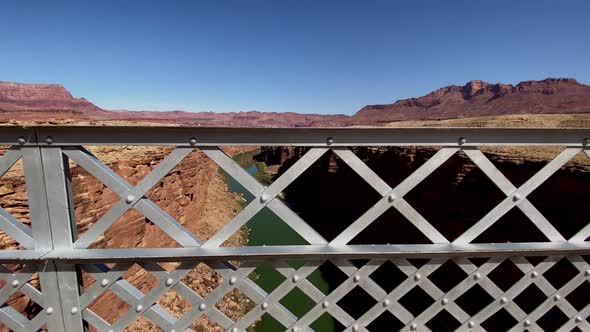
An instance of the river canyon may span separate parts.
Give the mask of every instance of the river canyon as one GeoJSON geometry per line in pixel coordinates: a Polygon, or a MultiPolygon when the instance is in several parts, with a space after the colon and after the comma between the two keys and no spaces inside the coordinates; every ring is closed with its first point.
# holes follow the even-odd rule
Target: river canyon
{"type": "MultiPolygon", "coordinates": [[[[328,152],[282,192],[285,200],[301,218],[307,222],[327,240],[331,240],[376,203],[382,197],[348,166],[333,153],[328,152]]],[[[451,242],[474,224],[506,197],[464,153],[458,152],[404,197],[416,210],[451,242]]],[[[567,240],[587,224],[590,206],[584,198],[590,190],[590,160],[581,152],[527,197],[567,240]]],[[[392,188],[402,181],[436,153],[437,148],[421,147],[356,147],[351,150],[392,188]]],[[[559,153],[560,148],[512,148],[488,147],[482,149],[491,162],[518,188],[559,153]]],[[[427,244],[432,243],[398,211],[391,208],[349,242],[353,244],[427,244]]],[[[473,243],[516,242],[545,242],[546,238],[521,211],[515,208],[475,239],[473,243]]],[[[269,167],[278,167],[275,179],[304,154],[309,148],[295,147],[263,147],[255,158],[269,167]]],[[[466,276],[456,263],[448,261],[427,278],[445,292],[451,289],[466,276]]],[[[354,317],[358,317],[377,302],[361,289],[337,303],[354,317]]],[[[385,264],[370,276],[388,293],[406,278],[393,264],[385,264]]],[[[522,273],[510,261],[505,261],[489,275],[500,288],[505,290],[522,277],[522,273]]],[[[476,312],[493,300],[482,288],[475,287],[456,301],[462,307],[476,312]]],[[[435,300],[415,289],[399,301],[416,315],[435,300]]],[[[548,280],[557,287],[568,281],[578,271],[563,260],[547,273],[548,280]]],[[[489,331],[505,331],[516,322],[509,314],[501,312],[481,325],[489,331]]],[[[530,308],[546,298],[537,288],[530,287],[514,300],[523,308],[530,308]]],[[[367,328],[372,331],[395,330],[404,326],[391,315],[382,315],[367,328]]],[[[440,314],[430,321],[428,327],[435,331],[453,330],[459,324],[449,315],[440,314]]],[[[331,264],[326,264],[319,269],[331,289],[337,286],[345,276],[331,264]]],[[[577,307],[581,308],[588,303],[587,295],[590,290],[590,283],[586,283],[567,298],[577,307]]],[[[563,316],[558,312],[549,312],[542,322],[545,330],[552,330],[563,323],[563,316]]],[[[530,262],[538,262],[544,257],[529,257],[530,262]]],[[[414,265],[424,264],[423,260],[412,260],[414,265]]],[[[336,331],[345,328],[334,321],[336,331]]],[[[472,259],[475,264],[482,264],[484,260],[472,259]]],[[[361,266],[365,261],[353,262],[361,266]]]]}
{"type": "MultiPolygon", "coordinates": [[[[102,110],[83,98],[74,98],[62,86],[0,83],[0,121],[5,125],[79,125],[288,126],[339,126],[380,125],[394,127],[426,126],[513,127],[590,127],[589,87],[573,80],[548,79],[521,83],[515,86],[472,81],[463,86],[448,86],[421,97],[398,101],[389,105],[369,105],[353,116],[334,116],[248,112],[231,114],[172,112],[135,112],[102,110]],[[144,122],[131,121],[136,116],[144,122]]],[[[197,149],[146,194],[150,199],[202,240],[208,239],[240,212],[253,196],[197,149]]],[[[331,240],[380,199],[379,195],[332,152],[328,152],[283,191],[279,198],[324,237],[331,240]]],[[[460,151],[404,197],[414,208],[451,241],[485,215],[506,196],[460,151]]],[[[590,162],[586,156],[578,155],[527,197],[566,239],[589,222],[590,205],[585,198],[590,190],[590,162]]],[[[352,151],[393,188],[437,152],[435,147],[352,147],[352,151]]],[[[82,235],[121,198],[74,162],[71,167],[77,233],[82,235]]],[[[180,245],[134,209],[126,213],[93,244],[93,248],[175,247],[180,245]]],[[[306,152],[306,147],[222,147],[226,153],[265,185],[270,184],[306,152]]],[[[86,147],[103,162],[133,185],[146,176],[172,149],[160,147],[117,146],[113,147],[86,147]]],[[[488,147],[482,150],[495,166],[518,188],[560,152],[558,148],[510,148],[488,147]]],[[[230,246],[307,244],[268,209],[264,209],[224,244],[230,246]]],[[[427,239],[395,209],[390,209],[352,240],[350,244],[379,244],[430,243],[427,239]]],[[[547,240],[519,209],[513,209],[474,242],[534,242],[547,240]]],[[[20,161],[0,179],[0,206],[28,226],[30,222],[26,185],[20,161]]],[[[225,280],[204,263],[199,263],[182,281],[201,296],[209,294],[225,280]]],[[[132,308],[108,290],[93,302],[91,309],[111,324],[132,308]]],[[[326,295],[338,286],[345,276],[335,265],[326,262],[308,278],[326,295]]],[[[226,295],[216,306],[234,321],[253,307],[247,296],[235,291],[226,295]]],[[[451,289],[465,274],[451,261],[428,277],[444,291],[451,289]]],[[[355,318],[376,302],[363,291],[354,291],[337,304],[355,318]]],[[[157,285],[157,280],[136,263],[122,276],[140,291],[146,293],[157,285]]],[[[270,292],[284,279],[269,264],[261,264],[251,277],[260,287],[270,292]]],[[[393,264],[385,264],[370,276],[386,291],[391,290],[404,278],[393,264]]],[[[187,300],[170,290],[157,303],[177,318],[193,309],[187,300]]],[[[5,302],[29,318],[39,314],[41,307],[18,291],[5,302]]],[[[297,316],[303,315],[314,303],[300,291],[294,290],[281,303],[297,316]]],[[[490,276],[503,291],[522,276],[512,264],[503,264],[490,276]]],[[[417,314],[433,301],[427,295],[412,291],[401,303],[417,314]]],[[[477,290],[462,297],[463,304],[477,310],[490,299],[483,290],[477,290]]],[[[552,270],[548,279],[557,286],[571,278],[571,266],[562,263],[552,270]]],[[[545,299],[538,291],[528,289],[515,300],[525,310],[545,299]]],[[[324,315],[311,326],[318,331],[340,331],[344,327],[328,315],[324,315]]],[[[265,314],[249,331],[267,332],[281,330],[281,325],[265,314]]],[[[367,327],[371,331],[389,331],[399,325],[393,317],[384,315],[367,327]]],[[[567,298],[578,310],[588,303],[590,282],[567,298]]],[[[130,331],[160,331],[156,325],[142,316],[126,329],[130,331]]],[[[197,331],[222,331],[221,327],[202,316],[189,327],[197,331]]],[[[429,326],[433,331],[449,330],[456,324],[448,317],[437,317],[429,326]]],[[[500,316],[483,327],[489,330],[504,330],[512,321],[511,316],[500,316]]],[[[0,230],[0,249],[19,249],[18,243],[0,230]]],[[[559,313],[546,315],[544,329],[551,330],[560,322],[559,313]]],[[[98,282],[83,272],[83,287],[87,288],[98,282]]],[[[160,265],[167,270],[176,267],[176,262],[160,265]]],[[[23,265],[5,265],[8,269],[19,271],[23,265]]],[[[35,287],[40,284],[36,275],[29,282],[35,287]]],[[[352,261],[358,267],[366,261],[352,261]]],[[[303,262],[291,261],[292,268],[303,262]]],[[[416,266],[425,262],[413,259],[416,266]]],[[[9,330],[0,325],[0,332],[9,330]]]]}
{"type": "MultiPolygon", "coordinates": [[[[239,197],[230,192],[216,164],[198,150],[190,154],[161,181],[145,195],[152,200],[167,213],[178,220],[186,228],[201,239],[207,239],[229,221],[239,211],[239,197]]],[[[137,211],[132,208],[120,218],[101,236],[93,243],[92,248],[175,247],[179,244],[137,211]]],[[[71,163],[72,185],[78,237],[86,231],[121,198],[75,163],[71,163]]],[[[170,152],[171,148],[118,146],[114,147],[87,147],[94,155],[133,185],[144,177],[170,152]]],[[[24,223],[30,225],[27,195],[21,161],[0,179],[0,204],[8,212],[24,223]]],[[[224,280],[205,264],[199,263],[182,281],[203,297],[208,294],[224,280]]],[[[131,307],[108,290],[93,302],[91,309],[111,324],[124,314],[131,307]]],[[[157,280],[136,263],[122,276],[139,290],[146,293],[157,285],[157,280]]],[[[173,291],[169,291],[157,303],[177,318],[191,309],[190,303],[173,291]]],[[[237,318],[244,312],[247,302],[239,294],[230,293],[219,302],[218,306],[228,317],[237,318]]],[[[42,308],[18,291],[7,300],[7,304],[31,318],[38,314],[42,308]]],[[[142,316],[127,328],[131,331],[160,331],[158,327],[142,316]]],[[[217,331],[221,328],[204,316],[192,323],[192,328],[198,331],[217,331]]],[[[20,245],[4,233],[0,231],[0,246],[4,249],[17,249],[20,245]]],[[[248,241],[243,233],[239,232],[228,240],[228,245],[243,245],[248,241]]],[[[89,274],[83,273],[84,288],[88,288],[96,282],[89,274]]],[[[161,264],[165,268],[173,268],[177,263],[161,264]]],[[[30,283],[38,286],[38,277],[34,276],[30,283]]],[[[14,270],[19,271],[23,266],[8,266],[14,270]]],[[[9,331],[6,327],[0,326],[0,330],[9,331]]]]}

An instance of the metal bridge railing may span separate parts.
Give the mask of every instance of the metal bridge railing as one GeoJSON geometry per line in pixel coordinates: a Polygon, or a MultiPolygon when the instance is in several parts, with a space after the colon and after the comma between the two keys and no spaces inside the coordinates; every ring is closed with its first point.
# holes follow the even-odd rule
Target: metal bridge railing
{"type": "Polygon", "coordinates": [[[31,228],[0,208],[0,229],[17,241],[24,250],[0,250],[0,278],[5,282],[0,291],[0,304],[18,291],[42,306],[42,311],[30,319],[7,304],[0,308],[0,323],[14,331],[33,331],[46,328],[52,331],[81,331],[87,327],[102,331],[120,331],[142,315],[165,331],[185,331],[199,316],[206,316],[227,331],[244,331],[267,313],[290,331],[309,331],[317,318],[327,313],[340,323],[346,331],[368,331],[379,316],[387,312],[400,322],[402,330],[431,330],[429,322],[444,312],[457,320],[456,330],[485,331],[487,320],[502,311],[514,319],[510,331],[540,331],[539,321],[550,311],[557,309],[567,318],[558,330],[590,330],[590,293],[582,306],[571,304],[568,295],[589,281],[590,223],[566,239],[528,199],[528,195],[578,153],[590,154],[589,129],[462,129],[458,128],[372,129],[326,129],[130,127],[5,127],[0,130],[0,144],[11,146],[0,159],[0,176],[22,158],[30,210],[31,228]],[[256,197],[231,221],[206,241],[199,239],[147,197],[146,193],[195,149],[199,149],[256,197]],[[330,149],[382,196],[378,202],[331,241],[325,239],[276,196],[330,149]],[[404,196],[458,151],[463,151],[506,196],[497,206],[452,242],[410,205],[404,196]],[[393,189],[349,150],[349,146],[409,146],[441,146],[436,154],[393,189]],[[265,187],[218,148],[225,145],[290,145],[311,147],[305,154],[269,186],[265,187]],[[134,187],[82,147],[86,145],[154,145],[175,146],[174,150],[134,187]],[[92,249],[91,244],[130,208],[135,208],[183,247],[179,248],[148,248],[92,249]],[[118,195],[121,199],[85,233],[77,237],[69,165],[69,159],[74,161],[118,195]],[[562,146],[562,152],[521,186],[514,186],[477,147],[488,146],[562,146]],[[223,242],[266,206],[310,244],[296,246],[222,247],[223,242]],[[396,209],[416,227],[433,244],[350,245],[349,241],[389,209],[396,209]],[[549,241],[535,243],[471,243],[474,239],[512,209],[520,209],[549,241]],[[204,262],[223,278],[223,282],[204,298],[181,281],[199,262],[204,262]],[[112,292],[129,304],[130,309],[114,322],[108,322],[90,309],[90,304],[107,291],[112,292]],[[256,303],[235,322],[215,306],[219,300],[235,288],[256,303]],[[306,278],[326,262],[330,262],[345,275],[344,280],[326,295],[306,278]],[[286,279],[268,294],[248,277],[262,261],[268,262],[286,279]],[[339,305],[339,301],[356,288],[360,288],[374,299],[374,305],[360,315],[353,316],[339,305]],[[453,288],[444,291],[428,277],[450,260],[466,275],[453,288]],[[132,264],[138,264],[159,281],[146,295],[121,277],[132,264]],[[171,288],[190,302],[192,309],[181,317],[174,317],[156,303],[171,288]],[[280,300],[296,287],[316,303],[311,310],[298,317],[281,304],[280,300]],[[384,264],[393,264],[405,277],[393,290],[386,291],[370,275],[384,264]],[[522,277],[507,288],[498,286],[490,274],[507,261],[517,267],[522,277]],[[568,261],[577,271],[563,286],[556,287],[543,275],[561,261],[568,261]],[[475,312],[460,305],[458,299],[478,285],[492,300],[475,312]],[[525,310],[513,300],[532,284],[542,291],[545,299],[525,310]],[[416,289],[428,295],[431,301],[420,311],[408,308],[403,296],[416,289]],[[80,271],[90,274],[96,282],[84,290],[80,271]],[[157,262],[180,262],[173,271],[164,270],[157,262]],[[303,260],[304,264],[296,269],[286,262],[291,259],[303,260]],[[415,258],[426,259],[425,264],[415,264],[415,258]],[[353,264],[358,259],[368,260],[364,265],[353,264]],[[39,277],[38,285],[31,281],[36,272],[39,277]],[[239,268],[229,261],[240,261],[239,268]]]}

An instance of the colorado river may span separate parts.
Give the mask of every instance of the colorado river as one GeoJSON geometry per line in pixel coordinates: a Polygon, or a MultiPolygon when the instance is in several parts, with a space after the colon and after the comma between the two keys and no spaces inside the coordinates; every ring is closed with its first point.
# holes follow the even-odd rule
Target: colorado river
{"type": "MultiPolygon", "coordinates": [[[[248,229],[248,246],[272,245],[291,245],[306,244],[308,243],[272,212],[265,208],[253,217],[246,225],[248,229]]],[[[300,317],[312,308],[315,303],[296,287],[279,302],[295,315],[300,317]]],[[[257,278],[256,283],[266,291],[270,292],[281,284],[286,279],[267,263],[263,263],[256,270],[257,278]]],[[[259,176],[262,172],[253,158],[259,151],[251,151],[236,155],[233,159],[254,176],[259,176]]],[[[262,320],[256,324],[255,332],[273,332],[286,329],[271,316],[267,314],[262,316],[262,320]]],[[[335,324],[332,317],[326,314],[315,321],[311,326],[316,331],[328,332],[335,331],[335,324]]],[[[330,288],[319,269],[306,278],[325,294],[329,294],[330,288]]],[[[248,203],[255,197],[232,178],[225,174],[229,189],[233,192],[240,193],[248,203]]],[[[302,262],[292,261],[288,263],[296,269],[301,266],[302,262]]]]}

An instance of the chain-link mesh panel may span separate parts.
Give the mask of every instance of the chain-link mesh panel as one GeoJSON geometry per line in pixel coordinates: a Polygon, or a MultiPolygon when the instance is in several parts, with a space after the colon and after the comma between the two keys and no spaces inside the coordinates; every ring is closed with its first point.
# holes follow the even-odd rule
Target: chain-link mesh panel
{"type": "Polygon", "coordinates": [[[583,330],[590,329],[587,318],[590,313],[590,298],[586,295],[590,282],[590,267],[586,256],[549,256],[535,257],[533,265],[527,256],[460,258],[451,259],[437,258],[418,264],[408,259],[371,259],[359,267],[346,260],[311,260],[294,269],[287,261],[274,260],[269,263],[283,278],[282,282],[268,292],[258,287],[252,274],[256,267],[269,262],[243,261],[238,269],[222,261],[210,261],[205,264],[222,277],[208,294],[199,293],[185,277],[200,263],[196,262],[183,262],[170,271],[155,263],[137,263],[157,280],[157,285],[144,293],[123,277],[131,263],[118,263],[109,268],[103,264],[82,266],[96,281],[81,294],[82,317],[91,325],[101,331],[120,330],[134,323],[141,315],[163,330],[182,330],[196,327],[195,323],[204,316],[227,331],[242,331],[254,325],[264,315],[270,315],[287,329],[305,331],[322,315],[328,315],[348,331],[380,331],[388,329],[384,315],[399,323],[402,330],[466,330],[471,329],[492,331],[503,330],[551,330],[549,326],[566,331],[577,327],[583,330]],[[316,271],[321,271],[328,262],[345,275],[329,292],[322,292],[308,277],[316,271]],[[115,316],[107,314],[103,317],[91,308],[93,302],[107,293],[116,296],[127,305],[115,316]],[[314,303],[304,312],[293,313],[280,302],[293,291],[300,291],[314,303]],[[179,295],[190,309],[175,315],[164,308],[170,303],[160,301],[170,290],[179,295]],[[252,302],[235,316],[234,308],[219,304],[233,292],[252,302]],[[387,265],[389,273],[403,275],[393,284],[377,277],[375,272],[387,265]],[[567,275],[554,275],[551,270],[565,263],[573,270],[567,275]],[[448,280],[449,264],[463,272],[458,279],[448,280]],[[529,294],[531,289],[537,289],[538,296],[521,296],[529,294]],[[506,278],[512,278],[510,286],[501,282],[506,278]],[[363,308],[361,292],[367,299],[363,308]],[[517,270],[509,273],[506,264],[517,270]],[[436,275],[440,271],[448,276],[436,275]],[[502,274],[493,274],[496,269],[502,274]]]}

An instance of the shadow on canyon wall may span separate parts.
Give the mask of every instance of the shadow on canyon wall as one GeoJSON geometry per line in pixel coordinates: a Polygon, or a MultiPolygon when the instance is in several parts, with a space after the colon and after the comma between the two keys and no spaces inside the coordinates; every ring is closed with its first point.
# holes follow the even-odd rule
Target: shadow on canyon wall
{"type": "MultiPolygon", "coordinates": [[[[451,242],[479,220],[506,197],[466,155],[459,151],[403,198],[451,242]]],[[[331,240],[378,201],[382,197],[336,155],[330,151],[314,164],[284,191],[286,201],[302,218],[327,239],[331,240]]],[[[590,171],[583,167],[575,167],[568,163],[527,197],[567,240],[587,224],[590,213],[590,203],[585,199],[590,191],[590,171]]],[[[437,152],[435,148],[396,147],[382,148],[359,147],[351,149],[360,158],[391,187],[395,187],[437,152]]],[[[349,243],[354,244],[391,244],[432,243],[395,209],[390,208],[349,243]]],[[[518,208],[513,208],[492,226],[475,239],[473,243],[516,242],[545,242],[546,238],[518,208]]],[[[487,152],[487,157],[518,188],[545,165],[547,161],[527,161],[521,158],[509,159],[487,152]]],[[[269,165],[280,165],[276,178],[292,165],[308,148],[266,147],[255,158],[269,165]]],[[[468,276],[455,261],[447,261],[427,278],[446,293],[468,276]]],[[[356,319],[377,302],[359,286],[337,304],[356,319]]],[[[471,316],[495,300],[481,286],[475,285],[455,302],[471,316]]],[[[506,291],[524,275],[512,261],[505,260],[487,276],[502,290],[506,291]]],[[[370,276],[388,293],[408,277],[388,261],[370,276]]],[[[557,290],[580,272],[564,258],[543,275],[557,290]]],[[[436,300],[417,286],[399,300],[415,317],[436,300]]],[[[528,314],[549,297],[533,284],[513,300],[528,314]]],[[[485,329],[495,331],[506,330],[518,322],[504,308],[481,324],[485,329]]],[[[447,311],[443,310],[426,325],[434,331],[446,331],[454,329],[460,325],[447,311]]],[[[372,331],[396,330],[404,325],[394,316],[386,311],[367,328],[372,331]]],[[[568,319],[559,309],[553,308],[537,323],[545,330],[555,330],[568,319]]],[[[586,281],[566,298],[578,310],[589,304],[590,283],[586,281]]],[[[347,277],[329,262],[320,267],[327,280],[331,280],[334,287],[347,277]]],[[[471,259],[477,267],[487,262],[487,258],[471,259]]],[[[427,261],[414,259],[409,262],[418,268],[427,261]]],[[[531,257],[529,261],[535,265],[547,257],[531,257]]],[[[367,261],[353,261],[354,265],[361,266],[367,261]]]]}

